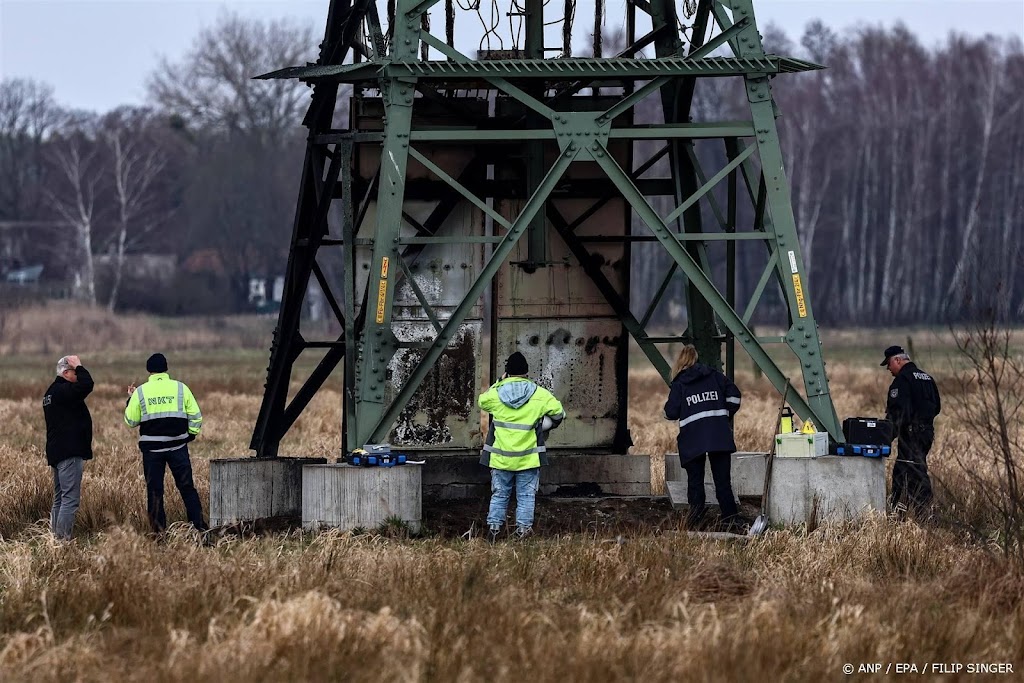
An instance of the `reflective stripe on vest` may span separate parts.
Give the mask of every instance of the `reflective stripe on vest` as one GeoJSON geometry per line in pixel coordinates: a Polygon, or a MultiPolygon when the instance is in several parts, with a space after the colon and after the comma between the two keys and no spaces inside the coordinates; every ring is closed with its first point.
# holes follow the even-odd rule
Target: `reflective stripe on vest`
{"type": "Polygon", "coordinates": [[[185,432],[185,434],[171,436],[151,435],[140,435],[138,440],[141,442],[166,442],[184,439],[188,438],[189,434],[185,432]]]}
{"type": "Polygon", "coordinates": [[[724,400],[728,403],[737,404],[735,405],[740,405],[741,401],[741,397],[728,397],[724,400]]]}
{"type": "MultiPolygon", "coordinates": [[[[125,413],[124,420],[127,425],[132,428],[137,427],[140,423],[140,421],[133,420],[127,417],[125,413]]],[[[127,405],[125,411],[127,414],[127,405]]],[[[140,390],[136,389],[136,393],[140,390]]],[[[141,398],[140,399],[140,406],[141,404],[141,398]]],[[[141,397],[141,393],[140,396],[141,397]]]]}
{"type": "Polygon", "coordinates": [[[539,446],[529,449],[521,451],[511,451],[499,449],[489,445],[484,445],[483,450],[487,452],[502,456],[511,457],[521,457],[537,453],[546,452],[546,446],[539,446]]]}
{"type": "Polygon", "coordinates": [[[719,416],[728,417],[728,410],[724,409],[715,409],[717,410],[702,411],[679,421],[679,427],[682,427],[688,424],[696,421],[702,419],[719,416]]]}
{"type": "Polygon", "coordinates": [[[504,428],[517,430],[530,431],[535,429],[535,424],[525,424],[506,422],[497,420],[493,420],[494,426],[504,428]]]}

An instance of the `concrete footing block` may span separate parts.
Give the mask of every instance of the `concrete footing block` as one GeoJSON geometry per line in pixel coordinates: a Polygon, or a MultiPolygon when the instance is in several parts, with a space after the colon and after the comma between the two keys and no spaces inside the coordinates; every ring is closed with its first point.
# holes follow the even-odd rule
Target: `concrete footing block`
{"type": "Polygon", "coordinates": [[[490,470],[479,464],[479,454],[474,455],[449,455],[428,457],[422,471],[423,496],[435,500],[460,500],[490,496],[490,470]]]}
{"type": "MultiPolygon", "coordinates": [[[[606,495],[651,496],[650,455],[562,454],[554,454],[549,457],[549,464],[541,468],[540,494],[573,496],[606,495]]],[[[423,472],[423,495],[428,498],[446,500],[486,497],[490,495],[490,470],[479,463],[479,454],[434,456],[428,457],[423,472]]]]}
{"type": "MultiPolygon", "coordinates": [[[[734,494],[738,497],[759,497],[763,496],[766,458],[766,453],[738,452],[732,455],[731,470],[731,481],[734,494]]],[[[683,486],[674,488],[676,497],[672,501],[675,506],[679,495],[678,504],[686,504],[686,477],[677,453],[668,453],[665,457],[665,469],[666,489],[670,490],[668,483],[672,481],[682,482],[683,486]]],[[[705,464],[705,495],[707,504],[718,505],[710,466],[705,464]]]]}
{"type": "Polygon", "coordinates": [[[239,458],[210,460],[210,499],[209,510],[211,527],[285,516],[298,516],[301,511],[302,484],[301,469],[304,465],[327,462],[325,458],[266,458],[245,457],[239,458]]]}
{"type": "Polygon", "coordinates": [[[550,458],[550,464],[541,469],[540,493],[545,494],[568,495],[588,494],[647,496],[651,495],[651,471],[650,456],[646,455],[558,455],[550,458]]]}
{"type": "Polygon", "coordinates": [[[334,527],[344,530],[359,528],[373,529],[389,518],[397,518],[406,523],[411,531],[419,532],[422,519],[422,465],[404,465],[392,467],[356,467],[345,464],[328,465],[309,465],[302,468],[302,525],[304,529],[315,530],[325,527],[334,527]]]}
{"type": "Polygon", "coordinates": [[[817,521],[854,519],[870,511],[885,512],[886,505],[885,459],[843,456],[825,456],[816,458],[774,458],[771,487],[767,512],[771,523],[798,524],[810,522],[816,517],[817,521]]]}
{"type": "Polygon", "coordinates": [[[678,453],[666,453],[664,458],[665,470],[665,481],[686,481],[685,472],[681,465],[678,453]]]}

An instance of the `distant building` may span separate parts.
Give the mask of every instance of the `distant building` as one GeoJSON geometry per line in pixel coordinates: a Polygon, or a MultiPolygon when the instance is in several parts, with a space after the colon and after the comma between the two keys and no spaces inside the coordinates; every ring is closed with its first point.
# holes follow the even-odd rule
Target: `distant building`
{"type": "Polygon", "coordinates": [[[9,270],[4,273],[4,281],[8,283],[21,285],[38,284],[44,268],[42,264],[27,266],[9,270]]]}
{"type": "Polygon", "coordinates": [[[279,275],[271,278],[259,276],[250,277],[248,302],[253,306],[258,313],[275,313],[279,310],[284,288],[284,275],[279,275]],[[268,298],[268,289],[271,294],[268,298]]]}
{"type": "MultiPolygon", "coordinates": [[[[125,254],[122,272],[122,276],[125,280],[148,281],[157,281],[164,284],[172,282],[177,270],[176,257],[172,254],[138,253],[140,254],[125,254]]],[[[117,263],[117,256],[113,253],[94,256],[94,266],[98,272],[104,272],[113,273],[117,263]]]]}

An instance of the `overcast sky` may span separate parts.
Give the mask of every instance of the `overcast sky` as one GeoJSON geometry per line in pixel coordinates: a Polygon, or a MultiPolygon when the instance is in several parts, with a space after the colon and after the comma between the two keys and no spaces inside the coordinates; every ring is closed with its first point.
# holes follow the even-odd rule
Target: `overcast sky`
{"type": "MultiPolygon", "coordinates": [[[[145,81],[162,55],[175,59],[185,54],[198,30],[215,22],[219,14],[230,11],[248,17],[267,19],[287,17],[314,25],[316,34],[321,36],[330,0],[0,0],[0,77],[27,77],[53,84],[58,102],[80,109],[107,110],[119,104],[141,104],[145,98],[145,81]]],[[[809,20],[819,18],[837,30],[868,24],[890,26],[901,21],[928,46],[942,42],[951,30],[979,37],[989,33],[1004,36],[1024,34],[1024,0],[754,0],[759,24],[774,22],[796,40],[809,20]]],[[[582,46],[589,38],[589,21],[581,17],[593,16],[592,0],[579,0],[574,44],[582,46]]],[[[457,21],[457,46],[478,40],[481,26],[475,21],[457,21]]],[[[607,0],[609,21],[621,15],[625,0],[607,0]]],[[[553,0],[547,10],[560,17],[562,3],[553,0]]],[[[443,20],[436,20],[434,32],[443,36],[443,20]]],[[[501,0],[498,6],[509,6],[512,0],[501,0]]],[[[548,41],[558,46],[559,39],[548,41]]]]}

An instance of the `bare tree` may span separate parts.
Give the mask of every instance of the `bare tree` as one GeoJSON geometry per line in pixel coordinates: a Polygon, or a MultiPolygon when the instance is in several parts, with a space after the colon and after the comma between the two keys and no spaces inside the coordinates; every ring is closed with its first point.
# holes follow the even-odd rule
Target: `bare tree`
{"type": "Polygon", "coordinates": [[[1000,219],[996,223],[1001,229],[1000,240],[1004,247],[1001,254],[1001,264],[999,272],[1003,275],[1008,287],[1007,295],[1000,301],[1001,315],[1008,316],[1015,312],[1018,317],[1023,312],[1014,310],[1014,301],[1018,300],[1017,296],[1018,282],[1018,272],[1024,250],[1020,239],[1015,237],[1024,221],[1024,134],[1018,128],[1011,148],[1015,150],[1012,155],[1008,172],[1004,173],[1002,204],[1004,208],[1000,219]]]}
{"type": "MultiPolygon", "coordinates": [[[[952,297],[961,287],[967,274],[967,268],[974,263],[976,256],[975,232],[978,226],[983,189],[988,178],[987,174],[990,162],[989,152],[996,126],[997,100],[996,96],[999,91],[1000,82],[1004,75],[1002,67],[996,60],[986,59],[978,61],[977,77],[983,85],[981,96],[977,102],[981,123],[981,137],[979,143],[977,168],[974,173],[973,185],[968,206],[968,215],[961,233],[960,255],[947,291],[947,297],[952,297]]],[[[999,117],[1000,121],[1005,120],[1006,113],[999,117]]]]}
{"type": "Polygon", "coordinates": [[[196,250],[211,250],[216,254],[217,268],[228,278],[234,306],[240,307],[246,304],[249,277],[269,277],[282,273],[286,262],[290,221],[297,185],[302,149],[297,145],[272,149],[240,143],[236,140],[208,139],[190,163],[190,181],[185,190],[186,205],[180,215],[191,227],[192,242],[196,250]]]}
{"type": "MultiPolygon", "coordinates": [[[[831,83],[830,75],[823,70],[811,73],[787,87],[788,114],[780,119],[780,135],[792,185],[794,210],[805,267],[810,273],[813,269],[815,236],[822,222],[826,199],[829,195],[829,187],[833,173],[834,153],[827,143],[835,133],[833,126],[834,112],[830,111],[831,83]]],[[[812,47],[811,58],[826,62],[835,46],[835,36],[820,21],[809,25],[801,43],[812,47]]],[[[788,39],[777,31],[772,40],[779,44],[778,49],[794,49],[788,39]]]]}
{"type": "Polygon", "coordinates": [[[174,115],[187,135],[187,164],[180,216],[193,251],[214,250],[217,259],[206,261],[215,275],[228,277],[236,306],[245,306],[249,277],[271,276],[284,270],[288,232],[301,165],[301,119],[308,102],[308,88],[295,80],[256,80],[252,77],[286,66],[308,63],[316,58],[317,42],[311,27],[287,20],[264,22],[227,14],[197,37],[189,54],[179,63],[165,61],[149,81],[149,93],[161,109],[174,115]]]}
{"type": "Polygon", "coordinates": [[[0,84],[0,224],[5,224],[5,229],[0,229],[0,271],[30,262],[43,262],[51,253],[47,246],[49,239],[38,239],[41,230],[49,231],[57,227],[45,220],[43,199],[47,168],[45,149],[47,139],[59,123],[62,113],[53,100],[51,86],[34,81],[22,79],[4,79],[0,84]]]}
{"type": "MultiPolygon", "coordinates": [[[[1024,224],[1024,175],[1021,171],[1024,130],[1015,124],[1024,108],[1024,54],[1019,41],[953,37],[943,46],[927,50],[904,26],[886,30],[870,27],[838,36],[821,24],[811,22],[800,41],[806,57],[829,68],[775,80],[772,85],[781,113],[778,122],[801,246],[822,321],[869,325],[885,322],[939,322],[966,317],[960,292],[983,271],[1004,283],[1005,311],[1024,311],[1024,274],[1016,235],[1024,224]]],[[[701,100],[708,84],[699,84],[694,112],[697,121],[746,117],[743,91],[715,90],[715,100],[701,100]]],[[[659,250],[634,247],[635,276],[644,291],[649,268],[662,262],[659,250]]],[[[770,26],[764,29],[766,50],[791,54],[795,47],[782,31],[770,26]]],[[[715,272],[721,271],[721,253],[712,255],[715,272]]],[[[739,296],[750,295],[751,285],[741,281],[739,296]]],[[[749,219],[749,208],[740,207],[740,223],[749,219]]]]}
{"type": "Polygon", "coordinates": [[[114,248],[114,271],[107,306],[112,312],[116,305],[123,275],[126,252],[138,243],[159,224],[166,214],[155,209],[156,199],[153,186],[167,165],[154,141],[145,137],[146,112],[120,111],[107,116],[107,128],[103,133],[103,139],[108,150],[116,217],[112,240],[114,248]]]}
{"type": "Polygon", "coordinates": [[[99,162],[95,145],[81,133],[77,133],[55,145],[52,155],[57,174],[63,179],[65,187],[62,191],[50,191],[50,197],[54,209],[73,229],[72,248],[69,254],[74,263],[76,296],[92,306],[96,305],[95,274],[93,255],[93,234],[96,222],[97,196],[103,176],[99,171],[99,162]]]}
{"type": "Polygon", "coordinates": [[[53,100],[51,86],[24,79],[5,79],[0,84],[0,218],[23,220],[37,217],[39,198],[43,185],[44,162],[42,150],[47,137],[60,122],[62,113],[53,100]]]}
{"type": "Polygon", "coordinates": [[[287,20],[265,22],[243,18],[235,14],[224,14],[213,27],[202,30],[183,61],[176,63],[164,59],[149,81],[149,92],[159,106],[181,117],[192,126],[246,133],[253,140],[270,144],[281,143],[289,131],[296,129],[307,102],[307,86],[294,80],[254,80],[255,76],[286,66],[299,65],[314,60],[317,43],[312,28],[287,20]]]}
{"type": "Polygon", "coordinates": [[[971,451],[958,454],[958,462],[968,482],[985,503],[998,529],[995,539],[1002,552],[1024,568],[1024,433],[1021,426],[1024,418],[1024,359],[1014,346],[1012,329],[999,324],[996,306],[987,306],[978,314],[979,322],[954,330],[954,337],[961,355],[967,362],[967,371],[960,376],[958,418],[975,427],[977,438],[971,451]]]}
{"type": "Polygon", "coordinates": [[[762,44],[765,52],[773,54],[784,55],[792,55],[795,51],[795,46],[783,28],[773,22],[769,22],[761,29],[762,37],[762,44]]]}
{"type": "MultiPolygon", "coordinates": [[[[1013,237],[1022,225],[1020,151],[1024,136],[1016,122],[1024,108],[1024,59],[1019,41],[953,37],[942,47],[927,51],[904,26],[889,30],[866,28],[838,40],[821,26],[811,25],[801,42],[812,60],[826,64],[829,69],[780,80],[773,86],[783,115],[778,121],[793,184],[793,204],[806,263],[815,277],[829,283],[815,289],[819,312],[831,319],[870,324],[885,321],[938,321],[970,315],[963,307],[962,292],[981,270],[1004,282],[1005,310],[1024,310],[1024,295],[1019,250],[1013,237]]],[[[771,40],[785,46],[784,36],[774,35],[771,40]]]]}

